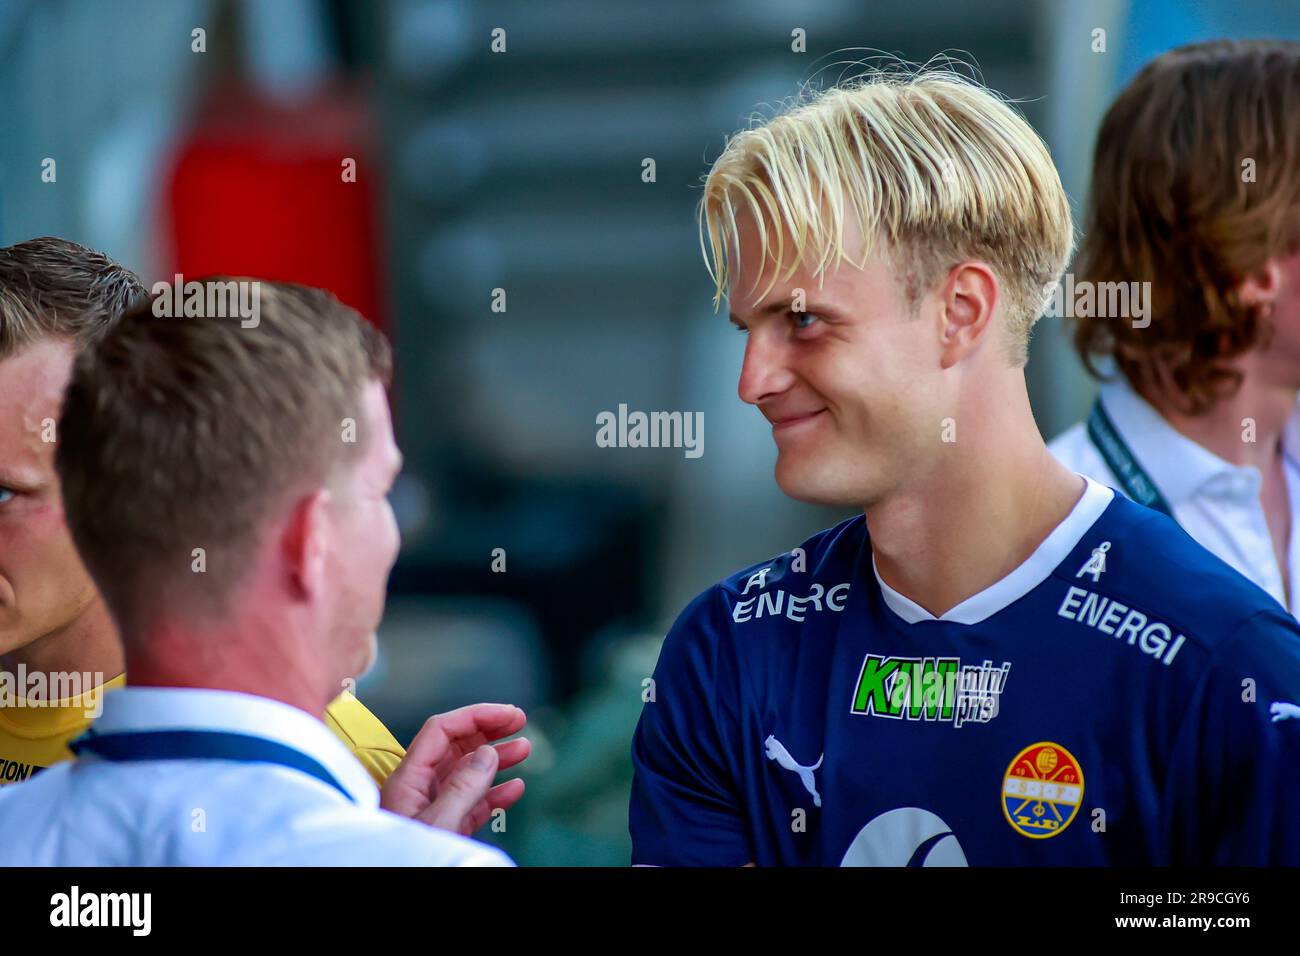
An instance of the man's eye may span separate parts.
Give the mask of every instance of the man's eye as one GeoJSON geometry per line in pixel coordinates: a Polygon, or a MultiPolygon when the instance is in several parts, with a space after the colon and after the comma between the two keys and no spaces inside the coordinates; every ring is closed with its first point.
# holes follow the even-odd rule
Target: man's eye
{"type": "Polygon", "coordinates": [[[810,327],[813,322],[821,319],[817,314],[805,312],[792,312],[793,321],[797,328],[804,329],[810,327]]]}
{"type": "Polygon", "coordinates": [[[737,324],[733,323],[732,326],[735,331],[739,333],[745,334],[749,331],[747,327],[737,324]]]}
{"type": "Polygon", "coordinates": [[[11,489],[1,486],[0,487],[0,505],[3,505],[16,496],[16,492],[11,489]]]}

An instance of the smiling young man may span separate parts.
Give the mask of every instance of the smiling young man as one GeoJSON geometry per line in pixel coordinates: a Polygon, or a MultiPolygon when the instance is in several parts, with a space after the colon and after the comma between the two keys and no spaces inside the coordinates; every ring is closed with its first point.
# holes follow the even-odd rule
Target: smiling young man
{"type": "Polygon", "coordinates": [[[1069,204],[1044,143],[1010,106],[974,82],[942,71],[879,72],[817,95],[731,140],[707,177],[700,214],[717,288],[747,340],[738,393],[773,423],[777,483],[791,498],[862,509],[861,514],[705,591],[682,613],[666,639],[634,741],[630,826],[635,864],[976,865],[1300,863],[1300,718],[1300,629],[1268,596],[1188,539],[1173,523],[1064,468],[1049,454],[1034,423],[1023,372],[1030,329],[1071,253],[1069,204]]]}

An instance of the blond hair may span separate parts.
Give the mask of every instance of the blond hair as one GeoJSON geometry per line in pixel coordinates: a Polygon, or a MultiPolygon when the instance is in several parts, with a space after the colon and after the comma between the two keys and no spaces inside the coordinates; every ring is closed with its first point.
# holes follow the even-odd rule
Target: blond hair
{"type": "Polygon", "coordinates": [[[1029,332],[1064,270],[1074,242],[1069,202],[1047,148],[1035,131],[1009,104],[977,82],[948,69],[877,69],[823,91],[806,92],[785,112],[732,136],[706,177],[699,213],[701,247],[715,285],[715,310],[731,282],[731,262],[739,247],[737,216],[752,215],[760,239],[762,262],[774,265],[764,297],[784,270],[787,281],[803,263],[821,280],[830,268],[846,261],[861,269],[882,241],[912,306],[952,266],[969,257],[988,262],[1002,282],[1010,359],[1021,366],[1026,361],[1029,332]],[[864,241],[859,262],[852,259],[843,239],[848,215],[857,215],[864,241]]]}

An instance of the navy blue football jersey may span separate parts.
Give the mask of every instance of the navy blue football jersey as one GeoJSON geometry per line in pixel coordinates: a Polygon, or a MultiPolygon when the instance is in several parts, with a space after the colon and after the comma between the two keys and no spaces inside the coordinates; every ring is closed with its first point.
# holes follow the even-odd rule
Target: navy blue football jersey
{"type": "Polygon", "coordinates": [[[741,571],[702,594],[685,609],[665,640],[633,743],[634,779],[630,810],[633,863],[660,865],[1154,865],[1300,864],[1300,627],[1271,597],[1195,543],[1170,519],[1090,481],[1077,506],[1019,569],[937,618],[889,587],[877,575],[864,517],[850,519],[769,562],[741,571]]]}

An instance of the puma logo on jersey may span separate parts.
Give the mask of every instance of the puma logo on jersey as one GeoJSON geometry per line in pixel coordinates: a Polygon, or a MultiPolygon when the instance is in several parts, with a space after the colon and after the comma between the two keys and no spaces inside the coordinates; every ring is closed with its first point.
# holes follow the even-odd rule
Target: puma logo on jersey
{"type": "Polygon", "coordinates": [[[1285,702],[1273,702],[1270,707],[1270,712],[1272,716],[1272,723],[1294,718],[1300,720],[1300,707],[1293,703],[1285,702]]]}
{"type": "Polygon", "coordinates": [[[796,761],[782,743],[776,739],[774,735],[769,735],[765,741],[765,752],[768,759],[774,760],[782,768],[797,774],[806,790],[812,795],[815,806],[821,807],[821,799],[816,787],[814,773],[822,765],[824,754],[817,759],[816,763],[810,766],[803,766],[796,761]]]}

